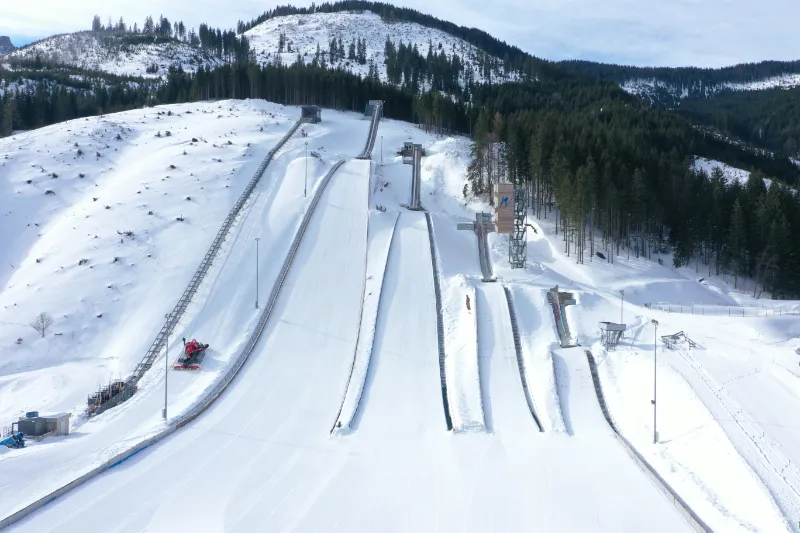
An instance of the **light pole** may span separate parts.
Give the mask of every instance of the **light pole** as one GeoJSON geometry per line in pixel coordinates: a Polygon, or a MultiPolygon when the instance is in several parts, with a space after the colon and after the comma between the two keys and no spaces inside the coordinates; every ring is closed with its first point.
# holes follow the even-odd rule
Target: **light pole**
{"type": "Polygon", "coordinates": [[[256,293],[255,308],[258,309],[259,307],[258,301],[259,291],[258,289],[259,287],[259,243],[260,237],[255,237],[256,245],[256,293]]]}
{"type": "Polygon", "coordinates": [[[304,189],[304,198],[307,197],[307,165],[308,161],[307,154],[307,145],[308,145],[307,141],[304,142],[305,146],[305,168],[304,189]]]}
{"type": "Polygon", "coordinates": [[[621,300],[621,316],[620,323],[622,324],[624,323],[623,319],[623,315],[624,295],[624,290],[620,290],[621,300]]]}
{"type": "Polygon", "coordinates": [[[383,139],[383,135],[381,135],[381,166],[383,163],[383,159],[382,154],[383,150],[382,149],[383,139]]]}
{"type": "Polygon", "coordinates": [[[165,314],[165,330],[166,334],[165,355],[165,396],[163,412],[163,418],[166,422],[167,418],[167,404],[168,382],[168,372],[169,368],[168,349],[169,342],[168,329],[168,324],[169,314],[165,314]]]}
{"type": "Polygon", "coordinates": [[[654,326],[654,387],[652,404],[653,404],[653,441],[654,445],[658,443],[657,420],[656,404],[657,392],[657,332],[658,322],[654,319],[650,321],[654,326]]]}

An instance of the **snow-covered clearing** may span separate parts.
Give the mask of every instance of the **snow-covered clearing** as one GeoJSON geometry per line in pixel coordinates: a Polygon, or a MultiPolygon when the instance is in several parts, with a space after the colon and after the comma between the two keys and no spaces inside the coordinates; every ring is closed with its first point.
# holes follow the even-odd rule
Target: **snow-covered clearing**
{"type": "MultiPolygon", "coordinates": [[[[470,44],[441,30],[427,27],[415,23],[385,21],[377,14],[367,11],[361,12],[318,13],[303,15],[289,15],[270,19],[246,32],[259,62],[272,63],[278,55],[283,64],[293,64],[299,56],[304,63],[309,63],[315,58],[318,45],[322,59],[330,66],[329,45],[331,39],[341,40],[345,50],[345,59],[332,64],[364,77],[368,75],[371,62],[377,67],[380,79],[386,81],[385,46],[388,37],[399,47],[401,41],[407,46],[416,47],[423,57],[427,56],[429,48],[436,55],[442,52],[451,60],[454,55],[473,70],[473,79],[479,83],[486,80],[479,65],[478,57],[482,52],[470,44]],[[349,45],[358,39],[366,40],[366,51],[367,63],[362,65],[347,57],[349,45]],[[287,45],[279,52],[280,34],[285,34],[287,45]]],[[[502,71],[503,60],[492,58],[500,68],[492,70],[492,81],[505,77],[502,71]]],[[[515,75],[510,73],[508,79],[515,75]]]]}
{"type": "Polygon", "coordinates": [[[658,92],[665,92],[677,100],[681,100],[687,98],[691,95],[695,96],[712,97],[717,93],[725,91],[760,91],[778,88],[788,90],[800,86],[800,73],[788,73],[746,82],[724,82],[714,85],[703,85],[700,81],[690,86],[672,84],[653,78],[633,78],[626,80],[620,84],[621,88],[630,94],[647,97],[652,100],[656,99],[658,92]]]}
{"type": "Polygon", "coordinates": [[[33,60],[38,56],[43,60],[116,75],[154,78],[166,76],[170,67],[179,67],[188,72],[194,72],[200,67],[212,67],[222,64],[223,61],[200,49],[179,41],[161,42],[147,42],[148,38],[143,35],[119,35],[97,34],[90,32],[77,32],[69,34],[56,35],[15,51],[5,56],[6,60],[11,58],[33,60]],[[146,72],[153,64],[158,68],[153,72],[146,72]]]}
{"type": "MultiPolygon", "coordinates": [[[[795,498],[798,433],[790,413],[798,411],[800,328],[792,317],[749,319],[668,314],[643,307],[651,301],[735,306],[744,300],[722,282],[699,283],[692,268],[675,270],[651,260],[615,255],[613,264],[599,260],[577,265],[553,231],[553,218],[530,222],[527,269],[510,270],[507,261],[507,237],[490,234],[495,271],[502,283],[482,284],[474,234],[455,225],[491,208],[481,200],[462,196],[469,148],[465,138],[436,138],[404,123],[384,119],[379,126],[385,153],[377,146],[373,159],[384,165],[350,161],[335,174],[313,216],[266,330],[242,373],[206,413],[180,431],[52,503],[16,526],[17,531],[83,531],[107,524],[120,532],[176,528],[199,530],[481,531],[535,529],[546,531],[689,531],[688,524],[622,447],[602,415],[584,348],[560,349],[546,290],[556,285],[575,294],[578,305],[566,308],[574,340],[593,349],[612,416],[628,440],[715,531],[797,531],[799,499],[795,498]],[[447,384],[455,432],[446,432],[438,356],[437,321],[429,235],[424,213],[406,211],[411,170],[394,152],[409,139],[423,144],[428,154],[422,164],[422,204],[431,212],[442,286],[447,384]],[[659,335],[684,330],[701,347],[689,352],[668,352],[659,344],[659,444],[652,444],[652,318],[659,320],[659,335]],[[526,404],[503,285],[509,286],[515,305],[528,386],[544,431],[540,433],[526,404]],[[597,321],[620,319],[620,290],[626,291],[622,314],[630,329],[620,348],[607,354],[598,344],[597,321]],[[343,426],[331,433],[338,414],[343,426]]],[[[249,297],[255,289],[252,237],[262,235],[261,294],[267,294],[304,209],[302,141],[293,140],[268,169],[264,189],[249,210],[224,263],[187,327],[202,340],[209,334],[220,347],[200,374],[170,373],[170,406],[177,411],[197,400],[207,382],[247,338],[257,313],[249,297]]],[[[76,434],[0,455],[0,516],[48,492],[102,459],[161,428],[163,369],[154,368],[134,399],[80,426],[76,434]]],[[[334,159],[358,154],[370,124],[357,115],[323,110],[323,123],[306,127],[315,156],[308,165],[311,191],[334,159]]],[[[17,386],[18,379],[7,379],[0,393],[17,386]]],[[[285,116],[298,111],[279,108],[285,116]]]]}
{"type": "MultiPolygon", "coordinates": [[[[710,176],[713,170],[717,168],[723,173],[726,183],[730,184],[735,181],[745,186],[750,175],[749,171],[744,170],[733,167],[725,163],[700,157],[696,157],[693,165],[696,170],[705,172],[710,176]]],[[[764,177],[765,186],[769,187],[773,181],[764,177]]]]}

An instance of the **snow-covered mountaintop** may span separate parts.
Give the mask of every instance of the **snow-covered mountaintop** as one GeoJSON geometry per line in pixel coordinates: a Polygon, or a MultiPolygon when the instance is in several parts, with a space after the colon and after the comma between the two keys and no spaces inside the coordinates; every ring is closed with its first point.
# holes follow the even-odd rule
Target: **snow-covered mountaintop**
{"type": "MultiPolygon", "coordinates": [[[[351,43],[359,39],[366,40],[367,64],[361,64],[346,57],[334,64],[365,77],[369,72],[369,63],[373,61],[383,82],[387,80],[384,49],[388,37],[398,47],[401,41],[407,45],[416,46],[422,56],[426,57],[431,44],[433,53],[444,52],[450,60],[455,54],[466,65],[461,77],[463,83],[465,72],[471,68],[474,72],[474,81],[479,82],[487,79],[480,67],[480,57],[487,55],[467,42],[440,30],[406,22],[387,22],[373,12],[340,12],[336,13],[317,13],[306,15],[291,15],[273,18],[246,32],[259,62],[265,63],[272,62],[278,53],[281,34],[285,35],[286,45],[279,57],[284,64],[295,62],[299,53],[305,63],[310,63],[315,57],[318,46],[328,64],[329,43],[332,38],[341,39],[346,53],[351,43]]],[[[503,77],[502,61],[492,57],[495,66],[491,74],[491,81],[503,77]]]]}
{"type": "Polygon", "coordinates": [[[201,65],[217,65],[221,61],[200,49],[178,41],[160,42],[150,42],[148,37],[141,35],[118,35],[98,34],[90,32],[78,32],[74,33],[54,36],[8,54],[6,58],[17,58],[33,60],[38,56],[43,60],[61,63],[87,69],[106,72],[116,75],[128,75],[154,78],[165,75],[170,67],[180,65],[186,71],[194,71],[201,65]],[[158,67],[153,71],[147,72],[148,67],[154,65],[158,67]]]}
{"type": "Polygon", "coordinates": [[[657,99],[659,93],[665,93],[677,100],[681,100],[691,96],[710,97],[722,91],[757,91],[777,88],[788,89],[800,86],[800,73],[790,73],[747,82],[725,82],[714,85],[704,85],[681,86],[670,84],[658,79],[632,78],[627,80],[620,85],[623,90],[631,94],[651,100],[657,99]]]}

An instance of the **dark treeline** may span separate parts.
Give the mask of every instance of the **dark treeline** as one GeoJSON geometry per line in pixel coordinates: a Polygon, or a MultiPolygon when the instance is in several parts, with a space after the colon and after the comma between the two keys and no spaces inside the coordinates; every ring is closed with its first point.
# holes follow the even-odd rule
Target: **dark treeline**
{"type": "Polygon", "coordinates": [[[656,88],[654,105],[670,108],[693,120],[716,128],[734,137],[756,146],[791,157],[800,157],[800,89],[778,89],[751,91],[737,91],[726,89],[726,83],[745,83],[782,75],[800,73],[800,61],[785,62],[773,61],[744,64],[718,69],[682,68],[646,68],[612,65],[580,61],[561,61],[558,66],[571,73],[585,76],[592,80],[612,81],[620,83],[633,79],[655,79],[668,84],[669,88],[656,88]]]}
{"type": "Polygon", "coordinates": [[[754,172],[746,185],[728,184],[720,173],[709,176],[692,170],[691,159],[695,154],[715,158],[724,145],[718,140],[705,138],[677,115],[635,104],[600,85],[562,87],[558,98],[548,98],[535,89],[522,86],[487,87],[476,93],[477,113],[473,128],[473,159],[468,176],[472,194],[492,194],[495,184],[507,180],[528,187],[536,217],[554,217],[565,242],[565,250],[582,262],[599,250],[650,256],[672,250],[675,266],[692,265],[704,276],[732,274],[737,285],[742,275],[755,280],[754,293],[767,289],[777,298],[798,297],[800,286],[800,197],[794,190],[776,183],[767,189],[762,172],[754,172]]]}
{"type": "Polygon", "coordinates": [[[800,159],[800,88],[786,90],[776,88],[771,90],[726,92],[718,94],[714,99],[708,100],[687,99],[676,111],[695,121],[715,127],[745,141],[755,146],[760,146],[777,153],[779,157],[791,157],[800,159]]]}
{"type": "Polygon", "coordinates": [[[0,98],[0,137],[11,134],[13,130],[28,130],[71,119],[140,107],[150,98],[156,82],[135,77],[119,76],[66,66],[52,67],[38,59],[32,60],[14,59],[11,63],[15,69],[10,71],[0,67],[0,85],[5,85],[7,89],[0,98]],[[17,86],[16,81],[24,81],[23,85],[17,86]]]}
{"type": "Polygon", "coordinates": [[[99,16],[95,15],[92,24],[92,32],[97,33],[108,39],[114,39],[131,45],[162,42],[171,40],[185,43],[203,50],[221,59],[231,62],[246,62],[251,60],[252,54],[249,39],[245,36],[238,36],[235,31],[211,27],[205,23],[201,23],[198,30],[188,29],[182,21],[171,21],[162,15],[156,22],[151,16],[147,16],[141,28],[135,22],[133,26],[127,25],[122,17],[114,24],[110,18],[107,25],[102,24],[99,16]]]}
{"type": "Polygon", "coordinates": [[[800,73],[800,61],[767,61],[756,63],[747,63],[718,69],[690,67],[634,67],[575,60],[557,62],[557,66],[567,72],[586,76],[593,80],[614,81],[619,83],[631,79],[639,78],[648,79],[655,78],[669,84],[687,88],[718,85],[725,82],[744,83],[790,73],[800,73]]]}

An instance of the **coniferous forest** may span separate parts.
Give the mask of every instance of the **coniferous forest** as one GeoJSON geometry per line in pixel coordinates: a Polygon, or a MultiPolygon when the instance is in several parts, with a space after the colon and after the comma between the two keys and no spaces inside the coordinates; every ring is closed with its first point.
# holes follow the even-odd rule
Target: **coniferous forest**
{"type": "MultiPolygon", "coordinates": [[[[738,286],[743,276],[755,281],[755,292],[766,291],[776,298],[800,298],[800,204],[798,170],[784,154],[770,155],[725,142],[720,136],[696,127],[686,116],[654,107],[622,91],[615,83],[560,71],[555,65],[534,58],[496,40],[463,29],[458,31],[506,62],[519,76],[517,83],[478,83],[465,74],[465,66],[432,47],[423,51],[387,40],[386,46],[388,83],[382,83],[374,73],[363,78],[322,62],[254,64],[246,39],[202,25],[198,35],[168,21],[154,22],[140,31],[163,32],[163,38],[183,40],[229,58],[225,65],[189,73],[173,67],[164,81],[118,77],[38,62],[16,63],[13,71],[0,71],[0,80],[22,76],[37,81],[16,92],[6,91],[0,99],[0,135],[69,119],[148,105],[231,98],[261,98],[284,104],[316,104],[332,109],[362,111],[368,99],[384,99],[386,117],[413,122],[429,132],[468,134],[473,140],[473,160],[464,194],[491,194],[496,183],[507,180],[528,187],[535,216],[555,219],[566,250],[582,263],[595,253],[592,246],[655,259],[659,253],[672,252],[675,265],[696,267],[699,276],[730,275],[738,286]],[[710,176],[694,171],[691,163],[697,155],[754,171],[746,184],[728,183],[718,172],[710,176]],[[768,188],[763,178],[774,180],[768,188]]],[[[360,58],[360,39],[355,43],[326,42],[329,55],[360,58]]],[[[393,8],[394,16],[418,22],[414,11],[393,8]]],[[[268,17],[302,11],[294,8],[279,8],[264,15],[268,17]]],[[[115,27],[94,27],[97,32],[124,31],[121,20],[115,27]]],[[[385,4],[373,4],[382,16],[388,16],[385,4]]],[[[240,31],[261,21],[257,19],[248,24],[240,23],[240,31]]]]}

